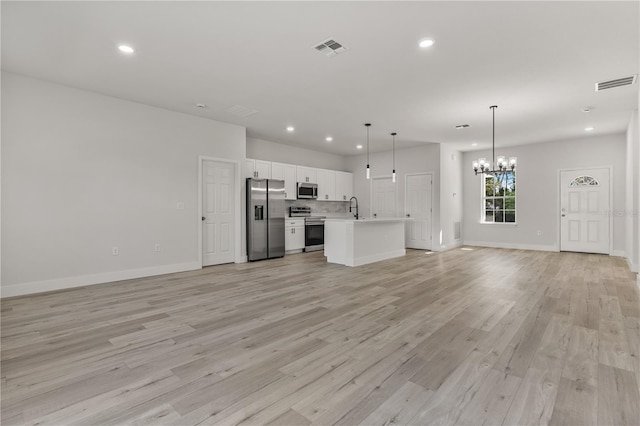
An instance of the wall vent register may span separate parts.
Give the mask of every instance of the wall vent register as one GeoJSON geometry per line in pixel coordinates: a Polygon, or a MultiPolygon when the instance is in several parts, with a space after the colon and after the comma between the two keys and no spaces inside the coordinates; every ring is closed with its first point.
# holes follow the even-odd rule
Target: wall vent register
{"type": "Polygon", "coordinates": [[[338,54],[342,53],[348,49],[345,46],[337,42],[331,38],[330,38],[313,47],[319,52],[324,53],[327,57],[332,57],[338,54]]]}
{"type": "Polygon", "coordinates": [[[598,91],[624,86],[631,85],[635,83],[637,79],[637,74],[630,76],[616,79],[602,82],[597,82],[595,85],[595,90],[598,91]]]}

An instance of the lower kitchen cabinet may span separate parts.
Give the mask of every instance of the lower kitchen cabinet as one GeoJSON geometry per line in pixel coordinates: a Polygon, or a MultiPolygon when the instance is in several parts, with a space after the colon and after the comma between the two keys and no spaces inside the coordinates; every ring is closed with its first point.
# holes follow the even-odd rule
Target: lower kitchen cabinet
{"type": "Polygon", "coordinates": [[[300,252],[304,249],[305,245],[305,230],[304,219],[285,219],[285,250],[287,253],[300,252]]]}

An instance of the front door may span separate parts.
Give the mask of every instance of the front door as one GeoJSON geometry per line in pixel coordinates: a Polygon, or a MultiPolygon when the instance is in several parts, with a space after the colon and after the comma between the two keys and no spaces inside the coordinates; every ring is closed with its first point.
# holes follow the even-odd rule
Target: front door
{"type": "Polygon", "coordinates": [[[396,217],[397,213],[396,208],[396,184],[393,183],[391,178],[373,178],[372,191],[372,216],[375,218],[396,217]]]}
{"type": "Polygon", "coordinates": [[[432,186],[432,178],[431,174],[420,174],[416,175],[407,175],[405,185],[405,213],[407,218],[414,219],[406,223],[406,247],[414,249],[431,249],[432,247],[432,186]]]}
{"type": "Polygon", "coordinates": [[[600,169],[592,169],[561,171],[560,188],[561,199],[560,212],[561,239],[560,250],[565,251],[610,254],[610,185],[610,169],[600,169]]]}
{"type": "Polygon", "coordinates": [[[202,205],[203,258],[203,266],[234,262],[235,195],[234,164],[229,163],[206,160],[203,163],[202,173],[203,183],[202,205]]]}

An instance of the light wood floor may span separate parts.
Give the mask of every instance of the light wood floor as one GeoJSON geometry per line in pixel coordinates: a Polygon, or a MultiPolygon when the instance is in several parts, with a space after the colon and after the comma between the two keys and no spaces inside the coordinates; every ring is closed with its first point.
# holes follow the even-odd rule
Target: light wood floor
{"type": "Polygon", "coordinates": [[[102,425],[107,424],[217,424],[286,425],[487,424],[640,425],[640,308],[637,285],[623,260],[609,256],[476,248],[429,254],[411,250],[406,257],[355,268],[326,264],[322,253],[299,254],[271,261],[213,267],[198,271],[94,286],[2,301],[2,424],[102,425]]]}

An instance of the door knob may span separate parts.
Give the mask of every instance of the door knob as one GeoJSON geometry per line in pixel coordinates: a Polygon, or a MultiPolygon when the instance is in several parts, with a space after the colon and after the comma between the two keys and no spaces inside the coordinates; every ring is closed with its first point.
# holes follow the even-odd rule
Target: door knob
{"type": "Polygon", "coordinates": [[[564,217],[567,215],[563,214],[560,216],[564,217]]]}
{"type": "Polygon", "coordinates": [[[406,214],[406,217],[410,217],[410,214],[406,214]]]}
{"type": "Polygon", "coordinates": [[[205,221],[206,218],[203,216],[202,217],[202,221],[205,221]]]}

